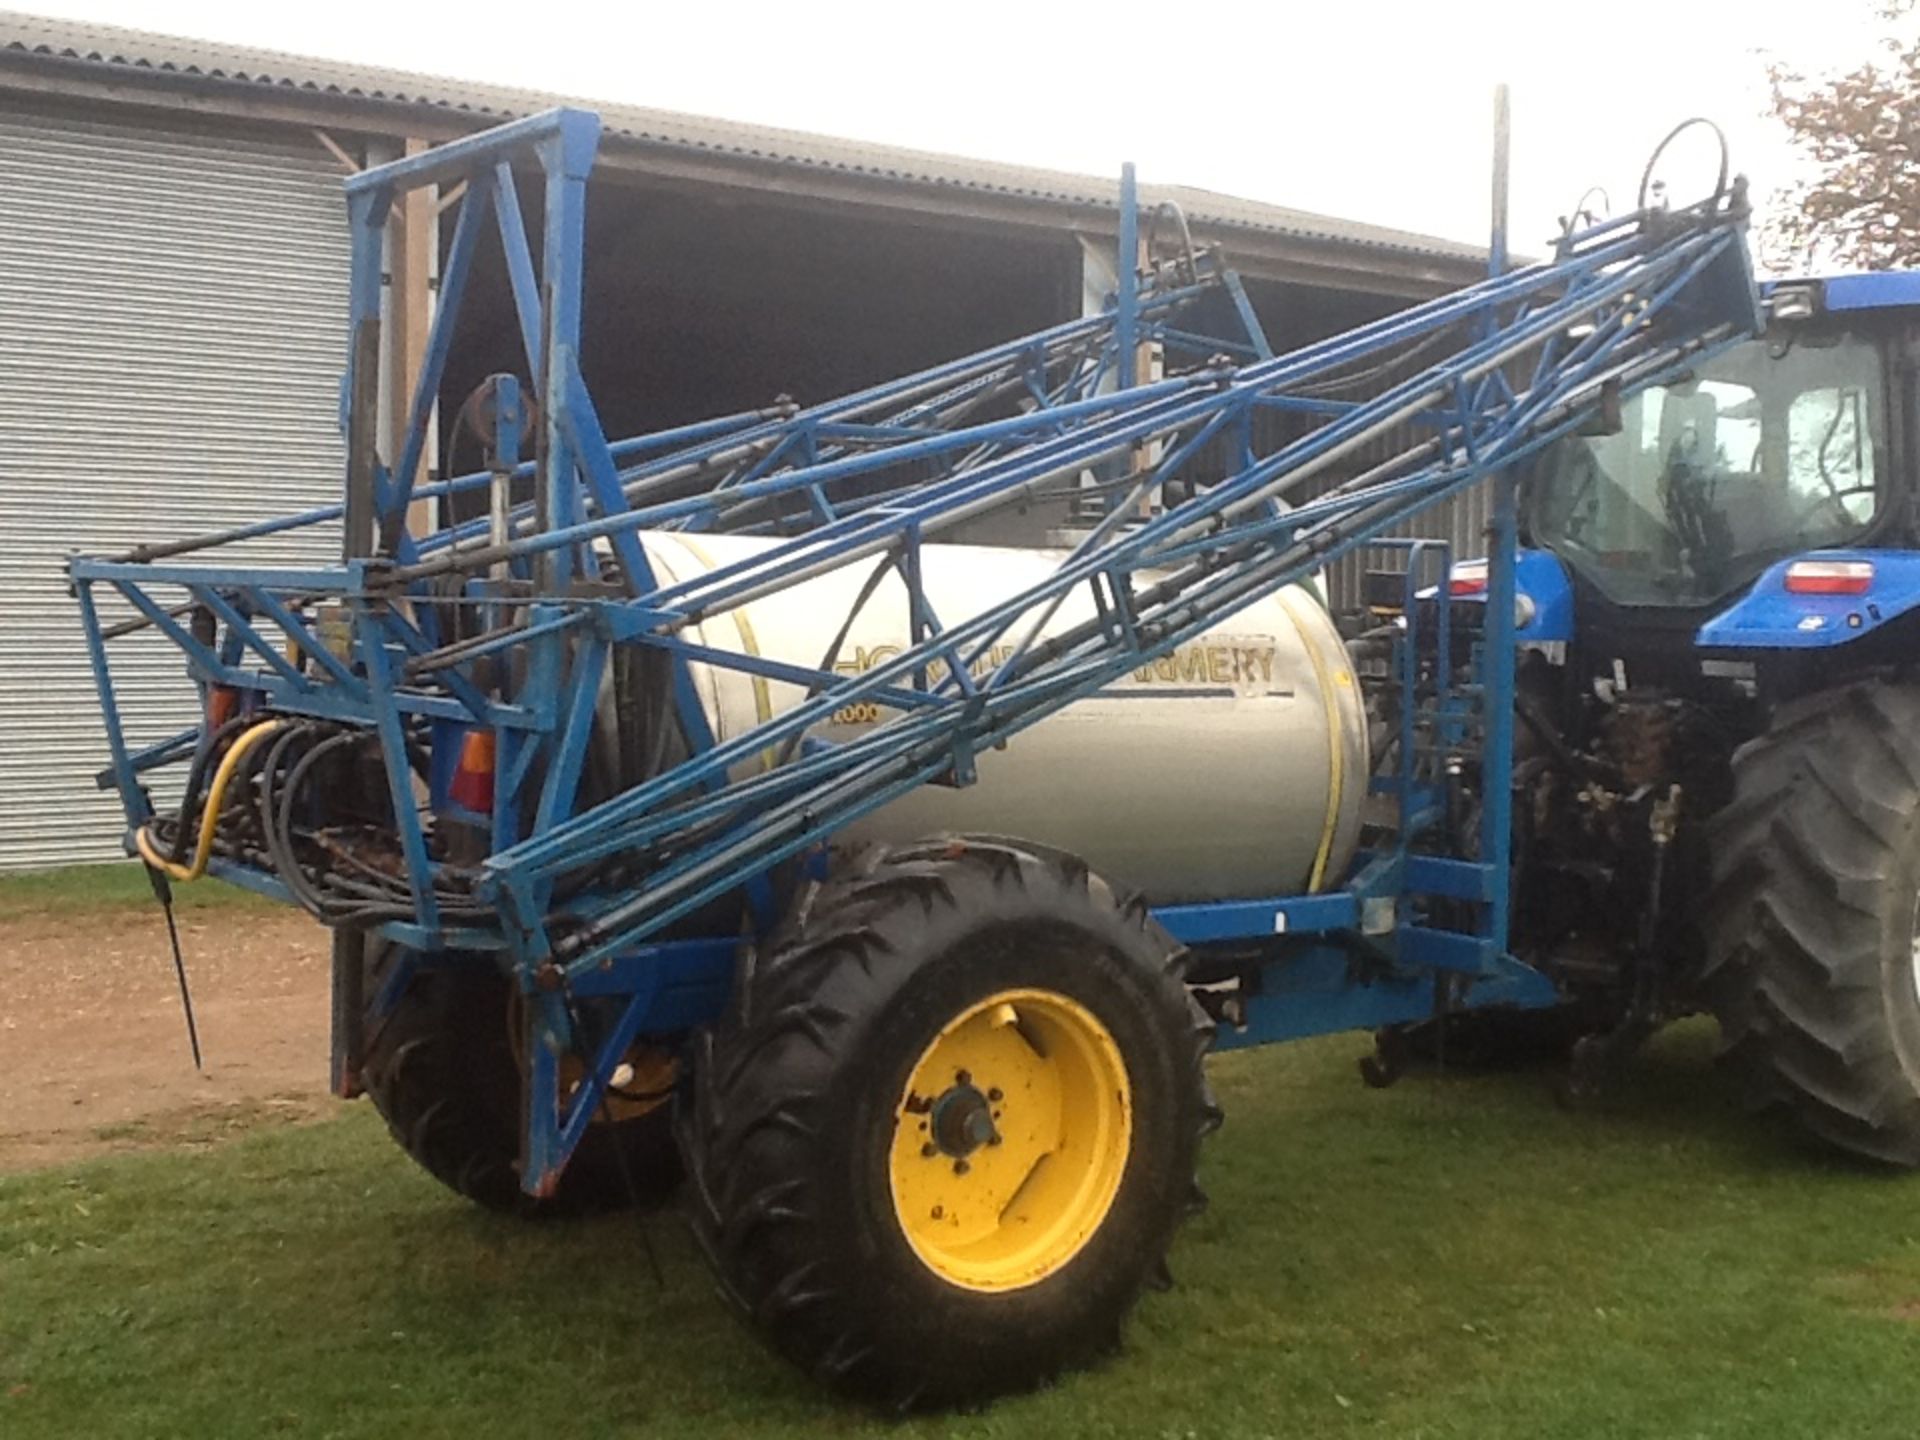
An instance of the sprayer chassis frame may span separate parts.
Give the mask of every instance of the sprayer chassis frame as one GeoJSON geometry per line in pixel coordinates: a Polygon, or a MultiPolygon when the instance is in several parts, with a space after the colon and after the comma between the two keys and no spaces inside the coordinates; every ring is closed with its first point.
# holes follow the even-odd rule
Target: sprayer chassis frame
{"type": "MultiPolygon", "coordinates": [[[[1397,769],[1371,781],[1397,808],[1395,839],[1325,893],[1157,908],[1154,915],[1181,944],[1259,951],[1218,1039],[1222,1048],[1415,1021],[1445,1008],[1556,1003],[1551,982],[1507,953],[1517,463],[1579,423],[1608,392],[1662,382],[1698,353],[1752,332],[1760,316],[1735,216],[1626,216],[1565,239],[1552,260],[1275,359],[1234,276],[1217,263],[1152,289],[1124,263],[1112,310],[830,405],[751,412],[608,445],[578,367],[585,184],[598,138],[598,117],[563,109],[349,177],[352,336],[341,406],[348,453],[345,502],[215,538],[242,539],[342,518],[347,558],[340,566],[290,570],[165,563],[203,541],[69,563],[98,687],[129,834],[152,818],[142,774],[192,754],[202,737],[192,729],[136,753],[120,724],[96,586],[118,593],[183,651],[196,683],[245,690],[260,709],[370,727],[380,738],[415,914],[376,928],[414,953],[370,1002],[374,1014],[396,1002],[417,963],[492,963],[530,1000],[526,1188],[547,1194],[636,1038],[678,1035],[719,1015],[742,938],[658,940],[657,932],[719,894],[746,892],[764,925],[768,872],[920,783],[969,783],[973,756],[1279,588],[1366,544],[1409,550],[1395,677],[1405,697],[1397,769]],[[537,462],[519,464],[516,406],[503,404],[496,470],[535,477],[536,501],[504,553],[489,552],[537,595],[523,626],[467,647],[461,661],[524,646],[527,679],[511,697],[486,695],[452,662],[408,674],[443,651],[430,606],[407,613],[427,578],[472,556],[473,523],[416,540],[404,527],[410,502],[489,485],[488,473],[415,487],[475,241],[491,203],[538,405],[537,462]],[[1062,563],[1050,587],[945,627],[919,588],[919,544],[943,527],[1044,477],[1099,467],[1155,446],[1137,487],[1062,563]],[[681,628],[811,574],[878,554],[895,566],[908,592],[914,641],[897,660],[852,677],[693,645],[681,628]],[[496,732],[500,756],[484,894],[498,906],[499,929],[443,925],[403,733],[406,715],[496,732]],[[467,182],[398,462],[382,465],[374,438],[382,235],[397,192],[467,182]],[[574,813],[600,676],[613,646],[632,642],[666,650],[690,760],[590,810],[574,813]],[[1437,680],[1421,695],[1418,578],[1443,586],[1452,555],[1443,543],[1387,541],[1392,527],[1480,482],[1493,485],[1486,616],[1466,683],[1454,682],[1446,604],[1436,607],[1437,680]],[[724,528],[739,507],[786,494],[808,497],[813,517],[772,556],[662,587],[638,539],[643,528],[724,528]],[[545,925],[552,881],[570,865],[652,842],[678,809],[727,821],[628,895],[599,896],[587,941],[562,950],[545,925]],[[689,675],[695,661],[813,688],[812,699],[723,744],[712,735],[689,675]],[[1361,403],[1316,399],[1306,381],[1463,324],[1480,327],[1459,354],[1361,403]],[[1372,438],[1410,421],[1438,430],[1431,464],[1417,448],[1377,484],[1283,509],[1282,493],[1372,438]],[[941,430],[939,380],[987,374],[1029,369],[1027,414],[941,430]],[[1085,584],[1100,616],[1072,646],[1025,640],[992,672],[973,678],[969,665],[1015,624],[1085,584]],[[1134,527],[1118,519],[1217,436],[1237,437],[1239,472],[1134,527]],[[1487,778],[1472,856],[1430,853],[1445,810],[1438,754],[1465,758],[1487,778]],[[757,445],[705,495],[639,506],[651,466],[718,461],[757,445]],[[618,1012],[570,1097],[560,1090],[559,1059],[574,1044],[572,1005],[615,1001],[618,1012]],[[920,457],[957,469],[835,509],[833,482],[920,457]],[[1240,339],[1196,336],[1174,325],[1180,306],[1208,284],[1223,287],[1244,330],[1240,339]],[[897,712],[866,739],[837,746],[804,738],[821,716],[861,698],[897,712]],[[1144,342],[1227,359],[1176,379],[1140,383],[1133,357],[1144,342]],[[1272,455],[1255,453],[1251,418],[1259,410],[1304,411],[1325,423],[1272,455]],[[515,192],[513,160],[536,162],[544,180],[544,243],[537,267],[515,192]],[[314,630],[313,596],[343,605],[352,618],[354,664],[333,655],[314,630]],[[209,645],[148,589],[181,589],[221,627],[209,645]],[[792,762],[743,783],[738,760],[790,739],[792,762]],[[1097,358],[1049,387],[1048,348],[1069,342],[1097,358]],[[624,597],[598,584],[597,542],[618,557],[624,597]],[[1471,919],[1442,929],[1414,918],[1437,898],[1471,919]],[[1186,590],[1135,586],[1139,572],[1198,576],[1186,590]],[[519,834],[522,789],[539,773],[532,823],[519,834]],[[1531,378],[1516,388],[1508,371],[1537,350],[1531,378]],[[289,663],[276,640],[312,658],[312,670],[289,663]],[[1658,317],[1676,332],[1655,345],[1646,331],[1658,317]],[[872,423],[890,403],[909,419],[872,423]]],[[[294,896],[274,874],[216,857],[209,873],[285,901],[294,896]]],[[[1123,179],[1119,255],[1135,253],[1138,223],[1130,170],[1123,179]]]]}

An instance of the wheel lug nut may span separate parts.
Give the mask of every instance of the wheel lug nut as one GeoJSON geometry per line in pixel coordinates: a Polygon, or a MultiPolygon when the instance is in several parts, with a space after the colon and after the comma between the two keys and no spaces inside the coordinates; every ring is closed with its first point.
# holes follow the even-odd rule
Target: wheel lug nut
{"type": "Polygon", "coordinates": [[[956,1175],[964,1175],[968,1173],[970,1169],[970,1165],[968,1161],[961,1159],[955,1161],[953,1170],[956,1175]]]}
{"type": "Polygon", "coordinates": [[[1002,1136],[996,1132],[988,1138],[987,1143],[990,1146],[999,1146],[1002,1142],[1002,1136]]]}
{"type": "Polygon", "coordinates": [[[1004,1098],[1002,1092],[998,1087],[990,1088],[987,1092],[987,1098],[989,1102],[998,1103],[1004,1098]]]}
{"type": "Polygon", "coordinates": [[[963,1086],[971,1084],[971,1077],[968,1071],[963,1069],[956,1072],[956,1084],[963,1086]]]}
{"type": "Polygon", "coordinates": [[[921,1153],[924,1158],[931,1158],[938,1153],[938,1146],[930,1142],[923,1144],[921,1153]]]}

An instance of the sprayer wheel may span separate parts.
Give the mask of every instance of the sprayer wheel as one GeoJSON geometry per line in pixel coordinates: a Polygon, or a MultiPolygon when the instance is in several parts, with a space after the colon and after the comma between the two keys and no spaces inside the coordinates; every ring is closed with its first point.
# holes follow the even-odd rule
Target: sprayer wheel
{"type": "Polygon", "coordinates": [[[372,938],[367,943],[365,1090],[397,1142],[422,1168],[453,1191],[487,1208],[531,1218],[588,1213],[665,1199],[681,1175],[665,1091],[671,1083],[671,1066],[640,1059],[653,1073],[632,1087],[649,1098],[610,1107],[609,1119],[591,1125],[551,1197],[537,1200],[521,1191],[518,1168],[524,1084],[512,1037],[510,984],[483,961],[421,966],[386,1016],[370,1013],[392,966],[405,952],[372,938]]]}
{"type": "Polygon", "coordinates": [[[1199,1200],[1193,1177],[1200,1138],[1218,1122],[1201,1065],[1213,1029],[1182,984],[1184,954],[1138,902],[1125,902],[1075,860],[1005,841],[941,839],[875,853],[849,875],[802,897],[788,923],[743,967],[728,1014],[695,1040],[693,1085],[678,1114],[695,1232],[731,1303],[782,1353],[837,1387],[892,1406],[953,1404],[1025,1388],[1112,1348],[1142,1287],[1162,1280],[1175,1225],[1199,1200]]]}

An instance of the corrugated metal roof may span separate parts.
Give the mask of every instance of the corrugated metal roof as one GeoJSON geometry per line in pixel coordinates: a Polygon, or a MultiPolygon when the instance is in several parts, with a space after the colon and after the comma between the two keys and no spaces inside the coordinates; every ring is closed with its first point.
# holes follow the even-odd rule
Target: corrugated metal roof
{"type": "MultiPolygon", "coordinates": [[[[890,146],[662,110],[616,104],[101,25],[0,12],[0,67],[8,53],[39,55],[119,69],[358,101],[421,106],[468,114],[487,124],[566,103],[599,110],[609,134],[637,144],[696,151],[804,169],[823,170],[912,185],[994,193],[1068,206],[1116,207],[1116,182],[1091,176],[890,146]]],[[[1457,242],[1181,186],[1142,187],[1147,201],[1177,200],[1197,226],[1272,233],[1309,241],[1456,261],[1480,261],[1486,252],[1457,242]]]]}

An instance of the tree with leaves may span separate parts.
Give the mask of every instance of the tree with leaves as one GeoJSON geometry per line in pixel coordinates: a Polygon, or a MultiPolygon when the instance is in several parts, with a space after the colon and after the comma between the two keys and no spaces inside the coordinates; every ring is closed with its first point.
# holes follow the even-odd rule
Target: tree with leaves
{"type": "Polygon", "coordinates": [[[1768,65],[1772,113],[1785,127],[1796,150],[1811,164],[1811,176],[1787,188],[1766,226],[1768,246],[1793,257],[1799,269],[1813,261],[1867,269],[1920,267],[1920,16],[1915,16],[1915,0],[1886,0],[1877,9],[1885,28],[1873,58],[1840,75],[1810,76],[1779,60],[1768,65]]]}

